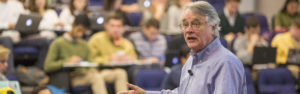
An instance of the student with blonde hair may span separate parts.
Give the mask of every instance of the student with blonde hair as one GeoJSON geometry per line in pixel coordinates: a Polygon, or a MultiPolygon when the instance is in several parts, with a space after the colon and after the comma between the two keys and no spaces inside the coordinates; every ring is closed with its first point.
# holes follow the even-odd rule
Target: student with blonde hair
{"type": "Polygon", "coordinates": [[[10,50],[9,49],[4,47],[5,46],[0,45],[0,81],[4,80],[8,80],[7,79],[4,74],[5,74],[7,66],[8,66],[8,63],[7,63],[10,52],[10,50]]]}

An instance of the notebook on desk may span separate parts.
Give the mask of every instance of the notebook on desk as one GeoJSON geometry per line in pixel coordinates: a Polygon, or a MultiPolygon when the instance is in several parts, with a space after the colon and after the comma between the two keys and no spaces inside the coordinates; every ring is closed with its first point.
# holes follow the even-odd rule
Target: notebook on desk
{"type": "Polygon", "coordinates": [[[23,94],[21,92],[21,88],[18,81],[0,81],[0,90],[1,94],[3,94],[1,93],[6,94],[12,94],[16,93],[14,94],[23,94]],[[2,93],[4,92],[8,92],[12,90],[12,92],[14,92],[14,93],[2,93]]]}
{"type": "Polygon", "coordinates": [[[85,61],[83,61],[76,64],[70,63],[65,63],[64,62],[63,67],[69,67],[67,68],[71,67],[75,67],[73,68],[80,67],[97,67],[100,65],[97,63],[93,63],[85,61]]]}

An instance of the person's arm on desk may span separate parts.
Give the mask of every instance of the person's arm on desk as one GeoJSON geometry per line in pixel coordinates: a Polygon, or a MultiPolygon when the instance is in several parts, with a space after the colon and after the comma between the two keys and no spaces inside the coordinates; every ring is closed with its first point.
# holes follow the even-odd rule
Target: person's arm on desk
{"type": "Polygon", "coordinates": [[[96,62],[100,64],[102,64],[109,61],[110,56],[99,52],[104,49],[100,47],[99,46],[98,44],[101,44],[97,42],[100,41],[95,38],[91,38],[88,43],[88,45],[90,52],[90,61],[92,62],[96,62]]]}
{"type": "Polygon", "coordinates": [[[45,61],[44,68],[45,72],[47,72],[47,73],[56,71],[62,68],[63,63],[67,61],[67,59],[58,59],[59,49],[58,44],[55,40],[51,45],[47,54],[47,56],[45,61]]]}
{"type": "Polygon", "coordinates": [[[62,68],[64,63],[67,62],[73,63],[77,62],[78,63],[81,59],[81,58],[77,56],[73,56],[69,58],[65,59],[57,59],[60,57],[58,57],[60,53],[59,54],[59,49],[58,44],[54,41],[50,47],[45,61],[44,68],[45,72],[53,72],[58,70],[62,68]]]}
{"type": "Polygon", "coordinates": [[[67,61],[67,63],[75,64],[79,63],[82,59],[78,56],[74,56],[70,57],[67,61]]]}

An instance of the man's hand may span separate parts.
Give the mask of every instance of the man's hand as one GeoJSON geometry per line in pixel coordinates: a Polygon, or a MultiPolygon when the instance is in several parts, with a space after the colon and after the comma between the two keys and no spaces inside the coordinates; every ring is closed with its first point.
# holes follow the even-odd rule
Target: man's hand
{"type": "Polygon", "coordinates": [[[122,53],[118,53],[112,54],[109,60],[113,62],[120,62],[131,61],[132,60],[131,56],[125,55],[124,52],[120,52],[122,53]]]}
{"type": "Polygon", "coordinates": [[[259,34],[252,34],[250,37],[250,42],[255,45],[258,41],[259,39],[259,34]]]}
{"type": "Polygon", "coordinates": [[[9,23],[8,28],[11,29],[15,28],[16,24],[10,24],[9,23]]]}
{"type": "Polygon", "coordinates": [[[53,25],[58,26],[62,26],[63,28],[64,24],[65,23],[59,22],[58,22],[53,25]]]}
{"type": "Polygon", "coordinates": [[[119,94],[146,94],[146,92],[144,90],[137,86],[131,84],[127,84],[129,88],[134,89],[132,90],[120,92],[117,93],[119,94]]]}
{"type": "Polygon", "coordinates": [[[69,58],[67,62],[70,63],[71,63],[75,64],[80,62],[81,60],[82,59],[78,56],[73,56],[69,58]]]}

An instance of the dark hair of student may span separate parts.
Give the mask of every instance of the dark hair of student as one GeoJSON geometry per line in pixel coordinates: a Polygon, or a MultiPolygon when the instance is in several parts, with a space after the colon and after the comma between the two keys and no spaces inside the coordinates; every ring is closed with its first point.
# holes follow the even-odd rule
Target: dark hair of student
{"type": "Polygon", "coordinates": [[[81,25],[85,27],[87,29],[89,29],[90,25],[90,20],[86,14],[82,14],[75,16],[75,19],[73,23],[74,26],[81,25]]]}
{"type": "Polygon", "coordinates": [[[287,13],[287,7],[289,3],[294,2],[299,4],[299,1],[297,0],[286,0],[286,2],[284,4],[283,8],[281,10],[282,13],[287,13]]]}
{"type": "MultiPolygon", "coordinates": [[[[28,8],[31,12],[35,13],[39,13],[39,10],[36,4],[35,5],[36,0],[29,0],[29,4],[28,8]]],[[[45,0],[45,7],[44,8],[45,10],[48,9],[48,5],[47,1],[49,0],[45,0]]]]}
{"type": "Polygon", "coordinates": [[[160,22],[156,19],[154,18],[150,18],[152,19],[147,20],[145,24],[144,25],[146,28],[153,27],[157,29],[161,28],[160,27],[160,22]]]}
{"type": "Polygon", "coordinates": [[[183,45],[180,47],[179,54],[180,59],[181,57],[185,57],[185,59],[188,55],[190,51],[190,49],[187,45],[183,45]]]}
{"type": "Polygon", "coordinates": [[[260,26],[258,25],[260,24],[258,18],[256,16],[252,16],[250,17],[246,20],[245,27],[248,28],[260,26]]]}
{"type": "MultiPolygon", "coordinates": [[[[74,12],[76,9],[75,10],[75,5],[73,4],[75,1],[76,0],[71,0],[70,5],[69,3],[69,8],[72,15],[74,16],[75,15],[74,12]]],[[[87,6],[88,8],[87,1],[88,0],[86,0],[86,4],[83,11],[84,11],[84,14],[87,14],[88,13],[87,6]]]]}

